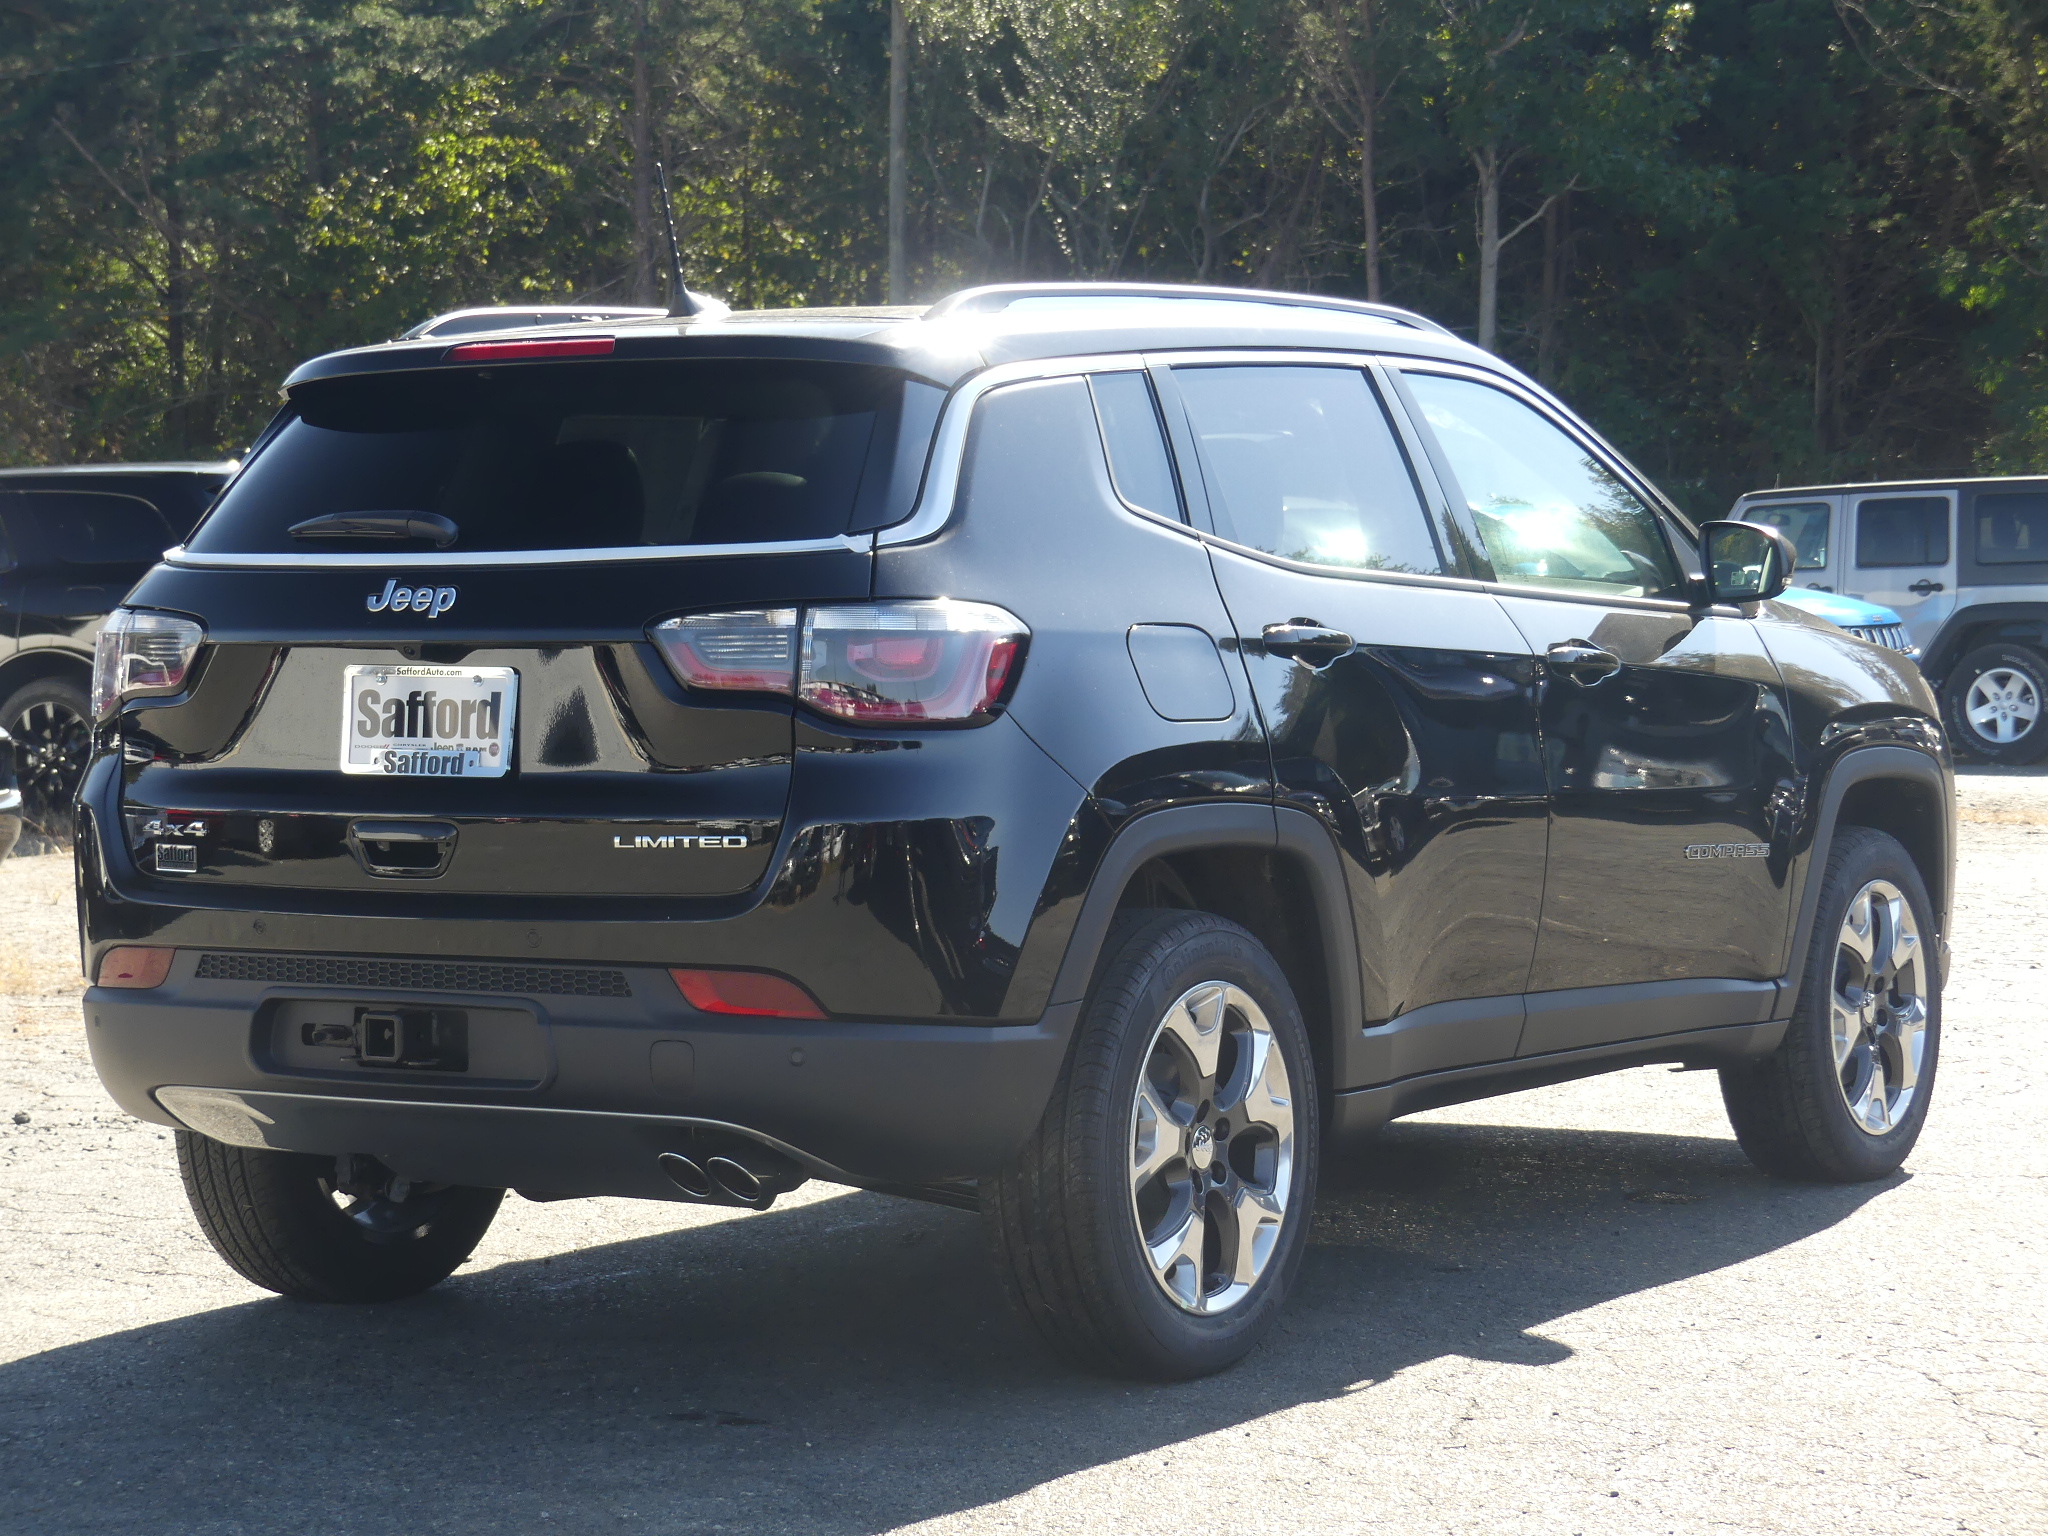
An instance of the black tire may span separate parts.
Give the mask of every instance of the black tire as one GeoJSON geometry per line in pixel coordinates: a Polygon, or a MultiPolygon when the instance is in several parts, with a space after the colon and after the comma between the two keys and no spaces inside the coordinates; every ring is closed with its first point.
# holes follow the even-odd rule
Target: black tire
{"type": "MultiPolygon", "coordinates": [[[[1939,940],[1924,882],[1903,847],[1887,833],[1852,826],[1838,832],[1828,858],[1796,1008],[1783,1041],[1771,1057],[1720,1072],[1724,1104],[1741,1147],[1757,1168],[1775,1177],[1805,1182],[1854,1183],[1882,1178],[1896,1171],[1911,1151],[1924,1125],[1938,1064],[1941,1017],[1939,940]],[[1886,882],[1902,896],[1917,929],[1924,1030],[1912,1097],[1880,1135],[1863,1129],[1850,1107],[1851,1079],[1867,1085],[1871,1059],[1852,1053],[1848,1065],[1838,1066],[1831,1021],[1837,992],[1857,960],[1840,937],[1851,904],[1872,881],[1886,882]]],[[[1881,998],[1900,994],[1869,988],[1881,998]]]]}
{"type": "Polygon", "coordinates": [[[0,727],[13,736],[16,772],[22,797],[22,839],[18,851],[24,854],[56,851],[70,848],[74,831],[73,801],[91,753],[90,707],[84,684],[62,675],[36,679],[15,690],[0,706],[0,727]]]}
{"type": "Polygon", "coordinates": [[[443,1280],[471,1254],[488,1229],[502,1199],[503,1191],[453,1186],[418,1188],[400,1203],[389,1200],[389,1175],[376,1170],[375,1186],[345,1209],[337,1202],[335,1158],[231,1146],[187,1131],[176,1135],[178,1162],[189,1201],[208,1240],[230,1267],[256,1285],[293,1299],[318,1302],[357,1303],[390,1301],[422,1292],[443,1280]]]}
{"type": "MultiPolygon", "coordinates": [[[[1209,913],[1147,911],[1115,928],[1042,1123],[1009,1167],[980,1185],[996,1267],[1013,1302],[1058,1353],[1081,1366],[1115,1375],[1170,1381],[1210,1374],[1239,1360],[1271,1329],[1297,1274],[1308,1235],[1319,1150],[1319,1102],[1309,1041],[1288,982],[1268,952],[1245,929],[1209,913]],[[1242,990],[1270,1029],[1271,1046],[1226,992],[1215,994],[1221,1041],[1211,1073],[1216,1090],[1170,1129],[1187,1150],[1174,1196],[1201,1216],[1200,1255],[1176,1269],[1207,1313],[1175,1302],[1142,1246],[1140,1203],[1173,1183],[1164,1171],[1137,1194],[1130,1165],[1145,1123],[1136,1102],[1141,1072],[1154,1084],[1171,1048],[1158,1033],[1175,1002],[1210,982],[1242,990]],[[1242,1291],[1211,1271],[1211,1245],[1234,1244],[1241,1263],[1271,1224],[1235,1225],[1233,1200],[1251,1201],[1254,1189],[1280,1193],[1278,1232],[1267,1241],[1263,1263],[1242,1291]],[[1291,1118],[1291,1165],[1271,1100],[1242,1091],[1249,1065],[1276,1050],[1285,1069],[1291,1118]]],[[[1199,1069],[1175,1087],[1184,1096],[1199,1079],[1199,1069]]],[[[1154,1216],[1163,1231],[1175,1217],[1154,1216]]]]}
{"type": "Polygon", "coordinates": [[[1966,654],[1952,667],[1941,691],[1942,712],[1952,745],[1959,755],[2001,765],[2030,765],[2048,754],[2048,660],[2032,648],[2012,642],[1983,646],[1966,654]],[[1971,692],[1984,680],[1992,695],[1981,702],[1995,707],[2000,695],[2033,714],[2008,742],[1996,739],[2001,724],[1993,717],[1988,730],[1970,718],[1971,692]]]}

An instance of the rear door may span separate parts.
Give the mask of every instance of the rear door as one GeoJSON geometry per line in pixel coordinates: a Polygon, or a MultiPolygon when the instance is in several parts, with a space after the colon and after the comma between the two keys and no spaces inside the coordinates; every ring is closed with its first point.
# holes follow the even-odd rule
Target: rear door
{"type": "Polygon", "coordinates": [[[338,889],[414,888],[448,894],[720,895],[750,890],[768,868],[789,796],[798,605],[871,594],[870,539],[852,529],[887,491],[906,389],[928,390],[889,371],[845,364],[607,361],[331,379],[294,393],[293,415],[189,540],[189,554],[149,578],[134,601],[202,619],[210,642],[195,687],[181,704],[136,713],[123,811],[138,864],[187,883],[338,889]]]}
{"type": "Polygon", "coordinates": [[[1818,495],[1791,500],[1738,503],[1730,517],[1779,529],[1793,542],[1798,555],[1793,584],[1830,593],[1839,590],[1839,568],[1844,561],[1837,535],[1842,497],[1838,495],[1818,495]]]}
{"type": "Polygon", "coordinates": [[[1843,572],[1842,588],[1849,595],[1893,609],[1900,615],[1914,643],[1926,650],[1954,608],[1957,588],[1957,553],[1954,527],[1957,496],[1955,489],[1916,490],[1849,496],[1852,536],[1850,568],[1843,572]]]}
{"type": "Polygon", "coordinates": [[[1343,852],[1359,942],[1367,1026],[1339,1070],[1339,1089],[1514,1054],[1541,903],[1546,823],[1535,714],[1535,667],[1527,645],[1478,583],[1458,577],[1434,519],[1435,481],[1405,445],[1372,368],[1308,360],[1255,363],[1215,360],[1158,370],[1177,407],[1169,413],[1214,530],[1212,561],[1269,735],[1280,798],[1321,818],[1343,852]]]}
{"type": "Polygon", "coordinates": [[[55,648],[83,657],[90,655],[100,622],[174,539],[167,522],[150,502],[133,496],[91,491],[38,490],[0,493],[0,523],[4,523],[19,566],[10,580],[15,633],[22,648],[55,648]]]}

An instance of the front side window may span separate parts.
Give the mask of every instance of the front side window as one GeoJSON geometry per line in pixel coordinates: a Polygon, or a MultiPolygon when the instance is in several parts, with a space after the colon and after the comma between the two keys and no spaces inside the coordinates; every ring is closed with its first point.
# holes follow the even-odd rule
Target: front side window
{"type": "Polygon", "coordinates": [[[1977,534],[1977,561],[1986,564],[2048,562],[2048,491],[1981,493],[1974,499],[1977,534]]]}
{"type": "Polygon", "coordinates": [[[1679,587],[1679,574],[1655,514],[1599,459],[1539,412],[1503,391],[1469,379],[1417,372],[1404,375],[1461,489],[1497,579],[1626,597],[1663,596],[1679,587]]]}
{"type": "Polygon", "coordinates": [[[1945,565],[1950,555],[1949,500],[1944,496],[1866,498],[1859,503],[1857,514],[1856,560],[1858,567],[1875,568],[1945,565]]]}
{"type": "Polygon", "coordinates": [[[587,549],[776,542],[842,536],[853,520],[877,427],[900,412],[905,381],[887,369],[809,362],[607,360],[365,375],[313,381],[292,391],[289,420],[233,483],[190,541],[194,553],[322,553],[378,548],[377,544],[290,530],[325,515],[427,513],[456,525],[453,552],[587,549]]]}
{"type": "Polygon", "coordinates": [[[1769,503],[1747,505],[1736,515],[1739,519],[1780,530],[1792,541],[1797,551],[1797,568],[1802,570],[1823,569],[1828,565],[1831,507],[1825,502],[1769,503]]]}
{"type": "Polygon", "coordinates": [[[1442,564],[1412,472],[1365,374],[1354,367],[1276,366],[1185,367],[1174,370],[1206,474],[1217,534],[1252,548],[1306,563],[1361,570],[1438,573],[1442,564]]]}

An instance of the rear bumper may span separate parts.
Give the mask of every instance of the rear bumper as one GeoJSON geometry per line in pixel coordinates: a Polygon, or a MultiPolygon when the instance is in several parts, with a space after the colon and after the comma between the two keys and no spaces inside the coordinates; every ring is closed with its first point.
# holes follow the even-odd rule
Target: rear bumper
{"type": "Polygon", "coordinates": [[[367,1153],[411,1178],[566,1194],[677,1197],[654,1161],[661,1151],[687,1151],[706,1130],[743,1133],[793,1155],[813,1175],[853,1183],[924,1183],[980,1176],[1001,1165],[1034,1129],[1052,1089],[1079,1004],[1057,1006],[1032,1025],[972,1026],[723,1018],[692,1011],[662,971],[627,967],[630,996],[566,996],[495,989],[476,993],[294,985],[198,978],[194,952],[181,951],[169,981],[150,992],[89,988],[83,1002],[90,1046],[100,1078],[125,1110],[156,1123],[185,1126],[224,1141],[318,1154],[367,1153]],[[530,1015],[539,1050],[532,1082],[477,1081],[464,1075],[280,1061],[274,1034],[281,1005],[414,1005],[530,1015]]]}

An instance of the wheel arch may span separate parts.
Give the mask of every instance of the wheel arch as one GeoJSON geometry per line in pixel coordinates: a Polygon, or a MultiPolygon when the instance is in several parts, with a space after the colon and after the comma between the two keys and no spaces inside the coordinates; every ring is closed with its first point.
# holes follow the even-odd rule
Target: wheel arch
{"type": "Polygon", "coordinates": [[[25,685],[51,677],[62,677],[76,682],[89,692],[92,672],[92,658],[88,655],[57,647],[38,647],[18,653],[0,665],[0,702],[25,685]]]}
{"type": "Polygon", "coordinates": [[[1164,906],[1212,912],[1244,926],[1273,954],[1296,994],[1311,1039],[1324,1092],[1331,1090],[1333,1053],[1341,1030],[1355,1029],[1363,1018],[1357,945],[1343,867],[1327,830],[1307,813],[1265,805],[1199,805],[1167,808],[1145,814],[1123,828],[1103,853],[1053,987],[1054,1004],[1083,1000],[1104,957],[1105,943],[1118,913],[1133,907],[1164,906]]]}
{"type": "Polygon", "coordinates": [[[1858,826],[1888,833],[1902,844],[1924,881],[1933,904],[1941,971],[1945,980],[1954,862],[1954,811],[1951,778],[1941,762],[1925,752],[1898,746],[1866,746],[1844,753],[1828,770],[1814,816],[1789,963],[1776,1015],[1788,1017],[1797,1005],[1827,860],[1837,833],[1843,827],[1858,826]]]}
{"type": "Polygon", "coordinates": [[[1921,667],[1925,675],[1939,687],[1947,684],[1949,671],[1961,657],[1980,646],[2005,641],[2030,646],[2048,658],[2048,603],[1997,603],[1963,607],[1953,612],[1929,645],[1921,667]]]}

